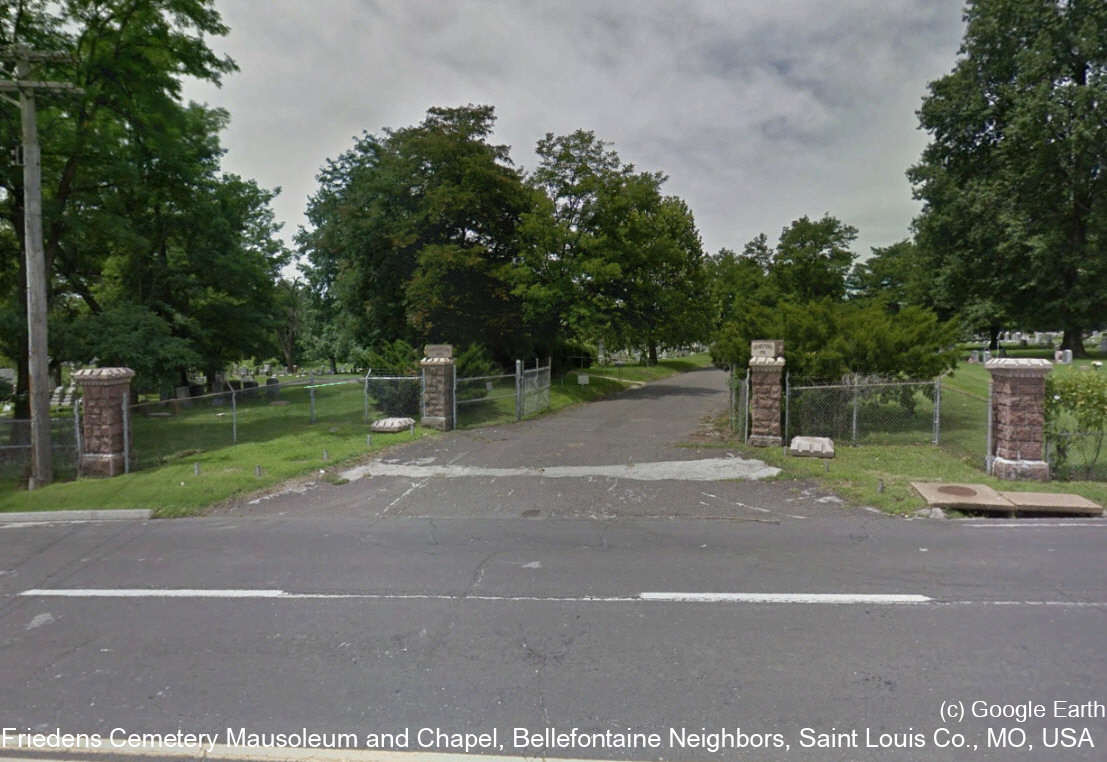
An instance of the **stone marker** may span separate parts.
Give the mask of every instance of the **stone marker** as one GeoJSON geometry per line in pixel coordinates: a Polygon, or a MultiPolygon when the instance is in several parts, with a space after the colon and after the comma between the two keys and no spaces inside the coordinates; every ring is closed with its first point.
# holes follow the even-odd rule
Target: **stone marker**
{"type": "Polygon", "coordinates": [[[783,340],[758,340],[751,342],[751,358],[775,358],[780,357],[783,353],[783,340]]]}
{"type": "Polygon", "coordinates": [[[579,385],[589,385],[589,378],[588,374],[578,374],[577,379],[579,385]]]}
{"type": "Polygon", "coordinates": [[[789,455],[800,457],[834,458],[835,453],[833,440],[827,437],[797,436],[792,439],[789,450],[789,455]]]}
{"type": "Polygon", "coordinates": [[[407,430],[415,423],[414,419],[405,417],[391,417],[387,418],[379,419],[371,424],[371,431],[381,433],[393,433],[407,430]]]}

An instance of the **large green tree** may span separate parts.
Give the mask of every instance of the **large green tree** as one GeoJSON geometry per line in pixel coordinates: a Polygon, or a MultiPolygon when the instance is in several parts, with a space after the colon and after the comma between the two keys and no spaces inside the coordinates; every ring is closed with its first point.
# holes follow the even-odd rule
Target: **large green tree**
{"type": "Polygon", "coordinates": [[[297,239],[308,262],[308,276],[321,310],[343,321],[343,329],[356,344],[366,346],[403,337],[413,343],[429,340],[463,344],[484,342],[502,359],[512,356],[526,340],[522,330],[519,300],[513,295],[509,272],[518,254],[520,217],[532,208],[534,195],[523,183],[521,173],[511,165],[507,147],[489,142],[495,119],[491,106],[469,106],[457,108],[432,108],[420,125],[360,137],[352,148],[326,164],[320,175],[320,188],[310,199],[307,212],[310,225],[297,239]]]}
{"type": "Polygon", "coordinates": [[[659,348],[686,345],[702,339],[708,334],[710,314],[701,241],[690,209],[679,198],[662,195],[663,173],[637,171],[591,131],[578,130],[566,136],[547,135],[536,145],[540,163],[527,179],[542,196],[534,211],[524,218],[526,247],[515,270],[516,292],[522,297],[527,318],[546,335],[588,341],[603,338],[617,346],[641,347],[654,362],[659,348]]]}
{"type": "MultiPolygon", "coordinates": [[[[220,170],[219,132],[228,120],[224,112],[181,102],[181,82],[186,76],[217,83],[236,66],[212,52],[205,39],[227,33],[212,0],[19,0],[0,6],[0,44],[25,43],[39,49],[68,51],[70,60],[42,65],[35,76],[74,82],[82,93],[39,98],[38,112],[43,158],[44,233],[52,316],[60,341],[51,343],[52,361],[87,360],[94,356],[143,368],[142,383],[166,384],[193,362],[211,371],[229,359],[269,347],[272,283],[287,257],[269,207],[273,193],[220,170]],[[140,335],[184,340],[185,350],[158,354],[153,343],[132,340],[140,335]],[[73,322],[88,321],[102,329],[94,334],[66,328],[73,322]],[[127,331],[127,316],[135,321],[134,337],[115,335],[127,331]],[[165,365],[174,357],[182,364],[173,369],[165,365]]],[[[0,225],[12,234],[0,237],[0,321],[16,330],[0,332],[1,351],[20,360],[20,390],[25,389],[26,335],[23,284],[22,176],[17,166],[0,167],[0,225]]],[[[6,154],[19,143],[19,119],[0,119],[0,150],[6,154]]]]}
{"type": "Polygon", "coordinates": [[[951,73],[933,83],[919,113],[920,124],[932,137],[919,163],[908,172],[917,196],[926,204],[916,224],[918,245],[942,298],[953,306],[969,308],[974,323],[995,333],[1003,323],[1016,322],[1025,327],[1064,330],[1063,346],[1083,353],[1082,332],[1102,323],[1107,310],[1107,61],[1107,5],[1097,0],[972,0],[965,9],[966,29],[960,57],[951,73]]]}

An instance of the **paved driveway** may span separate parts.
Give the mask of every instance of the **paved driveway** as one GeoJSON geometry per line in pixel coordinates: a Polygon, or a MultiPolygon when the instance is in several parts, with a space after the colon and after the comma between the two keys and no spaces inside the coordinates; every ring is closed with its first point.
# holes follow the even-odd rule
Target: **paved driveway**
{"type": "Polygon", "coordinates": [[[365,465],[342,472],[349,484],[312,483],[261,499],[243,501],[221,511],[237,515],[404,516],[435,517],[564,518],[677,517],[767,521],[793,521],[840,510],[840,500],[803,483],[765,479],[776,472],[760,461],[743,460],[735,450],[724,447],[712,421],[728,412],[727,373],[714,369],[701,369],[629,390],[615,397],[514,424],[453,432],[405,445],[365,465]]]}

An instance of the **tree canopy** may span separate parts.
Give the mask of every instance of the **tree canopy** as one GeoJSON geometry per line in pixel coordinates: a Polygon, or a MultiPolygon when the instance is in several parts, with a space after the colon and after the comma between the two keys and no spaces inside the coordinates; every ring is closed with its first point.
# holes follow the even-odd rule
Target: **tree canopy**
{"type": "MultiPolygon", "coordinates": [[[[37,77],[74,82],[83,92],[39,98],[37,105],[43,160],[43,211],[52,331],[59,339],[51,342],[52,363],[110,358],[140,370],[140,387],[170,384],[192,366],[215,370],[230,359],[269,351],[272,343],[271,309],[276,275],[288,259],[269,205],[275,193],[220,170],[219,134],[229,119],[225,111],[181,102],[181,80],[187,77],[216,82],[237,68],[231,59],[215,55],[204,38],[227,33],[212,0],[73,0],[63,3],[23,0],[0,7],[0,46],[18,42],[69,53],[71,60],[40,65],[37,77]],[[164,337],[167,341],[137,342],[116,332],[127,330],[122,315],[134,318],[136,333],[164,337]],[[89,319],[102,329],[92,334],[70,327],[89,319]]],[[[20,390],[26,389],[26,341],[23,257],[23,191],[21,170],[9,164],[0,169],[0,322],[15,329],[0,334],[0,351],[20,360],[20,390]]],[[[0,120],[0,150],[6,153],[20,144],[19,119],[0,120]]]]}
{"type": "Polygon", "coordinates": [[[1027,328],[1064,330],[1063,346],[1082,354],[1082,331],[1101,324],[1107,311],[1107,104],[1107,4],[1085,0],[972,0],[965,9],[966,29],[959,58],[951,73],[932,83],[919,114],[920,125],[931,134],[931,141],[909,176],[925,208],[915,224],[921,265],[932,274],[936,309],[966,314],[976,327],[996,331],[1013,320],[1027,328]]]}

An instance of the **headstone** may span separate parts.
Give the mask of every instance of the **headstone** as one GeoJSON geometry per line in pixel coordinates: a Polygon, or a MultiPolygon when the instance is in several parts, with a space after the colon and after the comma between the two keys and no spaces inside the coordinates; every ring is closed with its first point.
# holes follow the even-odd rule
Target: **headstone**
{"type": "Polygon", "coordinates": [[[251,379],[243,381],[243,396],[247,399],[253,399],[257,397],[259,385],[257,381],[251,378],[251,379]]]}
{"type": "Polygon", "coordinates": [[[577,377],[578,385],[589,385],[589,374],[578,374],[577,377]]]}
{"type": "Polygon", "coordinates": [[[15,369],[11,368],[0,368],[0,379],[6,381],[14,387],[16,385],[17,373],[15,369]]]}
{"type": "Polygon", "coordinates": [[[280,390],[279,385],[279,379],[272,377],[266,378],[266,393],[267,397],[270,401],[278,399],[280,390]]]}
{"type": "Polygon", "coordinates": [[[990,350],[984,350],[982,354],[983,361],[986,363],[992,359],[992,356],[990,350]]]}
{"type": "Polygon", "coordinates": [[[979,350],[972,350],[970,354],[969,363],[980,363],[980,354],[979,350]]]}
{"type": "Polygon", "coordinates": [[[1073,353],[1071,349],[1063,350],[1062,362],[1065,364],[1071,364],[1073,360],[1073,353]]]}
{"type": "Polygon", "coordinates": [[[428,359],[452,358],[452,345],[431,345],[427,344],[424,349],[424,357],[428,359]]]}
{"type": "Polygon", "coordinates": [[[1104,334],[1100,340],[1099,347],[1099,351],[1107,353],[1107,334],[1104,334]]]}

